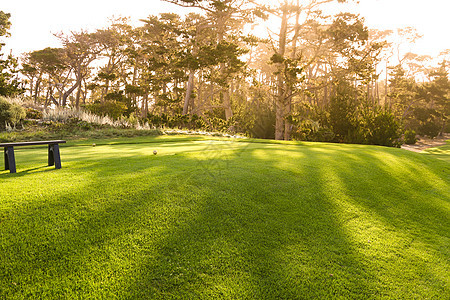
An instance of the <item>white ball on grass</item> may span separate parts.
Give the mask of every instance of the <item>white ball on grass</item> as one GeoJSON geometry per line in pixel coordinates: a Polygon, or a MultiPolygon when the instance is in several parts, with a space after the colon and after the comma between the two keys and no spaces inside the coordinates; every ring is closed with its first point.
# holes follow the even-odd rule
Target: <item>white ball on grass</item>
{"type": "Polygon", "coordinates": [[[153,153],[155,156],[157,154],[157,150],[154,150],[153,153]]]}

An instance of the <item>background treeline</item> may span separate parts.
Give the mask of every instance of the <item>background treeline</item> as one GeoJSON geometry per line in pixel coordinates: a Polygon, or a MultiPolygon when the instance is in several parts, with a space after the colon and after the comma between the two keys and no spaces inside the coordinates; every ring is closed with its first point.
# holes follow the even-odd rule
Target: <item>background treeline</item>
{"type": "MultiPolygon", "coordinates": [[[[0,95],[24,94],[42,107],[64,107],[81,108],[100,115],[108,115],[113,118],[130,117],[157,127],[163,126],[240,133],[259,138],[292,139],[372,144],[396,146],[403,142],[414,143],[416,134],[434,137],[449,130],[448,124],[450,87],[447,61],[450,51],[443,52],[438,58],[417,55],[403,51],[405,43],[420,38],[412,27],[395,31],[368,30],[360,16],[349,13],[326,15],[322,10],[325,5],[344,1],[321,0],[283,1],[276,7],[268,7],[244,0],[166,0],[175,4],[196,8],[197,12],[182,16],[167,13],[149,17],[138,27],[132,26],[127,18],[114,19],[108,27],[91,32],[72,32],[68,34],[57,34],[63,46],[59,48],[47,48],[25,54],[20,61],[10,56],[0,62],[0,95]],[[267,39],[252,35],[264,20],[276,25],[277,32],[269,32],[267,39]],[[398,38],[396,43],[388,43],[393,34],[398,38]]],[[[9,15],[0,11],[1,35],[7,35],[9,15]]]]}

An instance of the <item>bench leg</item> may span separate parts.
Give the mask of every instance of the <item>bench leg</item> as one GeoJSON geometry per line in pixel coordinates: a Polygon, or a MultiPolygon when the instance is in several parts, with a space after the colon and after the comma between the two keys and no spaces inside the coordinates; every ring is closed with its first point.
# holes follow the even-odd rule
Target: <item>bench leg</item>
{"type": "Polygon", "coordinates": [[[48,165],[50,166],[55,165],[56,170],[57,169],[61,169],[61,161],[60,156],[59,145],[57,144],[53,144],[48,146],[48,165]]]}
{"type": "Polygon", "coordinates": [[[14,148],[11,146],[7,146],[9,147],[4,147],[4,154],[5,170],[10,170],[10,173],[16,173],[16,167],[15,163],[14,148]]]}

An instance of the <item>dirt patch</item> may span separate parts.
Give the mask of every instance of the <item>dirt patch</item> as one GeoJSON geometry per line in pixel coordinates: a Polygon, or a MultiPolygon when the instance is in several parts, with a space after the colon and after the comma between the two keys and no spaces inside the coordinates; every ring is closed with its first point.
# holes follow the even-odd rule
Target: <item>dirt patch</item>
{"type": "Polygon", "coordinates": [[[416,152],[420,152],[424,150],[429,148],[441,146],[446,144],[446,140],[450,140],[450,133],[447,133],[442,136],[439,136],[433,139],[422,137],[413,145],[402,145],[401,148],[407,150],[416,152]]]}

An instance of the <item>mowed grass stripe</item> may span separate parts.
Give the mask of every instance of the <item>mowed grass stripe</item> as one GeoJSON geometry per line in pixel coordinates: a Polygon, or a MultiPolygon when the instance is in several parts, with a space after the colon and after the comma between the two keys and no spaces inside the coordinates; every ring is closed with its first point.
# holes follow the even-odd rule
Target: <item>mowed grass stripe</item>
{"type": "Polygon", "coordinates": [[[370,146],[305,143],[264,143],[223,139],[186,140],[190,137],[170,137],[170,142],[153,138],[122,139],[87,147],[97,141],[83,141],[61,149],[63,167],[60,171],[46,166],[46,150],[20,148],[17,155],[18,174],[0,171],[0,298],[121,298],[200,299],[223,298],[229,299],[374,298],[441,298],[449,289],[450,198],[449,164],[424,154],[411,153],[404,150],[370,146]]]}

